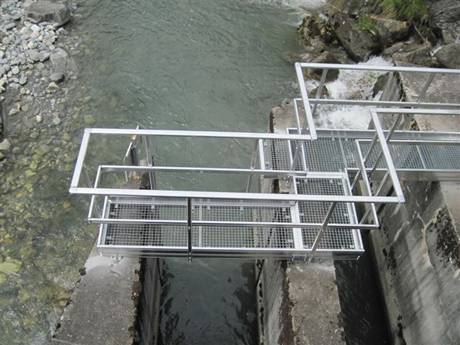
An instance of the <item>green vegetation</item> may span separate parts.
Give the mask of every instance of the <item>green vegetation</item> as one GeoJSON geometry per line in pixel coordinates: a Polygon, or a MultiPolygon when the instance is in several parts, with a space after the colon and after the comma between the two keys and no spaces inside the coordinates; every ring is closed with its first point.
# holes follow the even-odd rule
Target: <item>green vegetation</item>
{"type": "Polygon", "coordinates": [[[384,11],[398,19],[412,21],[419,21],[428,14],[428,0],[380,0],[384,11]]]}
{"type": "Polygon", "coordinates": [[[360,30],[365,31],[367,31],[374,35],[375,35],[377,31],[376,28],[376,21],[372,18],[366,15],[364,16],[359,17],[357,24],[360,30]]]}

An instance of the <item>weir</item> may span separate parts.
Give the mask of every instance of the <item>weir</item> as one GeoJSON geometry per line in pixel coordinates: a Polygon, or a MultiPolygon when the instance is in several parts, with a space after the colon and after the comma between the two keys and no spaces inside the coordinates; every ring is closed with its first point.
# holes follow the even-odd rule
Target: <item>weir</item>
{"type": "Polygon", "coordinates": [[[400,180],[415,181],[459,180],[460,174],[460,132],[432,132],[416,130],[402,130],[414,115],[435,116],[460,116],[460,104],[423,102],[423,96],[438,75],[460,75],[460,71],[428,68],[297,63],[295,67],[302,97],[294,100],[296,128],[287,128],[286,133],[265,133],[91,128],[85,130],[71,185],[70,192],[92,196],[87,220],[100,224],[97,246],[99,253],[141,256],[183,256],[276,257],[305,260],[315,255],[348,259],[357,257],[364,251],[359,230],[379,229],[378,208],[384,205],[405,202],[400,180]],[[380,99],[356,99],[348,100],[320,98],[328,71],[345,70],[361,73],[386,73],[386,82],[380,99]],[[158,155],[157,148],[174,143],[178,149],[205,152],[237,141],[254,148],[251,160],[240,166],[229,166],[224,158],[214,164],[174,161],[170,157],[158,155]],[[313,119],[318,107],[323,105],[368,107],[371,122],[368,130],[318,128],[313,119]],[[400,74],[420,74],[428,76],[416,102],[407,102],[399,96],[394,82],[400,74]],[[90,154],[101,144],[129,148],[117,159],[111,156],[105,161],[93,161],[90,154]],[[313,99],[309,96],[304,76],[319,69],[321,77],[313,99]],[[219,190],[219,182],[236,175],[244,182],[239,190],[219,190]],[[190,178],[206,188],[196,190],[183,190],[170,180],[175,175],[177,180],[190,178]],[[142,179],[147,179],[149,188],[140,189],[142,179]],[[276,189],[263,188],[277,180],[276,189]]]}

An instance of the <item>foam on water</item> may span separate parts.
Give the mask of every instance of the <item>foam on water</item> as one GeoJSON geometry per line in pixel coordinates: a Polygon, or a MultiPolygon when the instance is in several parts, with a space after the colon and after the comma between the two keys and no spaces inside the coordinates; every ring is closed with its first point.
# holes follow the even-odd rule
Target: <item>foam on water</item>
{"type": "MultiPolygon", "coordinates": [[[[373,87],[377,79],[383,72],[355,71],[347,70],[345,71],[340,71],[338,79],[332,82],[326,84],[331,99],[368,99],[372,98],[373,87]]],[[[322,106],[318,108],[315,120],[318,126],[324,128],[340,128],[367,129],[370,121],[369,113],[368,109],[357,106],[322,106]]],[[[374,57],[365,62],[359,64],[368,65],[391,66],[390,62],[381,57],[374,57]]]]}

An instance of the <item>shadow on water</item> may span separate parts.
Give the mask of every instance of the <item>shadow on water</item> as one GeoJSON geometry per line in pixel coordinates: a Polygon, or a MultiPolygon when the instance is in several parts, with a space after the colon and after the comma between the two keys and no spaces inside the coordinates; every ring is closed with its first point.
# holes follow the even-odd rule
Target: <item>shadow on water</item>
{"type": "Polygon", "coordinates": [[[347,345],[391,345],[390,336],[383,297],[382,297],[377,274],[372,256],[372,250],[369,239],[369,235],[362,231],[362,238],[365,252],[358,260],[344,261],[335,261],[336,275],[338,290],[342,312],[342,316],[346,337],[347,345]]]}
{"type": "Polygon", "coordinates": [[[258,340],[257,329],[257,321],[255,311],[255,286],[254,263],[250,261],[215,259],[197,259],[190,263],[183,259],[168,259],[163,261],[162,268],[162,288],[159,345],[197,344],[238,344],[247,345],[256,344],[258,340]]]}

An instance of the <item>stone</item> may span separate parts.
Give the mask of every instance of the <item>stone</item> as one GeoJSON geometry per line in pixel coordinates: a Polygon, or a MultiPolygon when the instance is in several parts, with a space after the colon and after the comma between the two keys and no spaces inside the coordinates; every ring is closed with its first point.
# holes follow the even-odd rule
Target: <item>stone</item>
{"type": "Polygon", "coordinates": [[[38,25],[34,24],[30,26],[30,28],[32,31],[33,32],[38,32],[40,31],[40,27],[38,25]]]}
{"type": "Polygon", "coordinates": [[[36,154],[40,157],[41,157],[50,152],[51,151],[51,147],[45,144],[40,144],[36,150],[36,154]]]}
{"type": "Polygon", "coordinates": [[[11,71],[14,75],[19,74],[20,70],[19,70],[18,66],[13,66],[13,69],[12,67],[11,71]]]}
{"type": "Polygon", "coordinates": [[[370,55],[379,53],[381,46],[377,36],[371,34],[358,28],[352,19],[345,15],[338,12],[334,17],[333,21],[334,25],[334,31],[335,35],[350,57],[355,61],[362,61],[368,58],[370,55]]]}
{"type": "Polygon", "coordinates": [[[7,260],[1,263],[0,264],[0,272],[6,274],[16,273],[20,270],[21,266],[21,262],[17,260],[11,259],[7,259],[7,260]]]}
{"type": "Polygon", "coordinates": [[[35,118],[37,123],[41,123],[43,120],[42,116],[40,115],[36,115],[36,117],[35,118]]]}
{"type": "Polygon", "coordinates": [[[20,105],[18,102],[16,105],[11,108],[8,114],[9,116],[13,116],[19,113],[21,108],[20,109],[20,105]]]}
{"type": "Polygon", "coordinates": [[[444,67],[456,69],[460,68],[460,43],[452,43],[442,47],[436,52],[435,57],[444,67]]]}
{"type": "Polygon", "coordinates": [[[19,80],[19,83],[21,86],[26,84],[27,82],[27,77],[25,76],[21,76],[19,80]]]}
{"type": "Polygon", "coordinates": [[[11,145],[9,141],[7,140],[9,139],[5,139],[1,142],[0,143],[0,151],[8,151],[10,149],[11,145]]]}
{"type": "Polygon", "coordinates": [[[370,16],[370,19],[374,22],[375,28],[379,36],[381,43],[386,47],[398,41],[404,40],[409,35],[410,31],[410,26],[408,22],[391,19],[378,16],[370,16]]]}
{"type": "Polygon", "coordinates": [[[71,73],[77,73],[77,66],[73,60],[64,49],[58,48],[50,55],[53,73],[59,73],[65,75],[71,73]]]}
{"type": "Polygon", "coordinates": [[[85,115],[84,118],[84,124],[88,126],[94,125],[96,122],[96,118],[95,120],[94,116],[90,115],[85,115]]]}
{"type": "Polygon", "coordinates": [[[55,124],[56,126],[60,124],[61,122],[61,120],[57,117],[55,117],[52,122],[54,126],[55,124]]]}
{"type": "Polygon", "coordinates": [[[59,87],[55,82],[51,82],[51,84],[50,82],[47,88],[47,92],[49,93],[52,93],[58,90],[59,88],[59,87]]]}
{"type": "Polygon", "coordinates": [[[425,44],[413,44],[405,45],[403,49],[399,52],[392,55],[393,60],[399,63],[406,64],[414,64],[418,65],[431,67],[436,65],[436,61],[431,55],[432,46],[429,43],[425,44]]]}
{"type": "Polygon", "coordinates": [[[39,136],[39,132],[35,131],[33,131],[32,133],[31,131],[30,138],[33,139],[37,139],[39,136]]]}
{"type": "Polygon", "coordinates": [[[61,26],[65,24],[70,21],[71,17],[70,7],[67,1],[39,0],[35,2],[29,0],[24,3],[24,13],[26,18],[31,21],[37,23],[46,21],[54,23],[58,26],[61,26]]]}
{"type": "Polygon", "coordinates": [[[56,82],[60,82],[64,80],[65,79],[65,75],[64,74],[59,72],[54,72],[56,73],[51,73],[50,78],[51,81],[56,82]]]}
{"type": "Polygon", "coordinates": [[[437,1],[433,1],[429,9],[430,21],[431,25],[435,28],[441,31],[444,42],[449,43],[454,43],[458,41],[458,37],[460,37],[460,2],[457,0],[439,0],[437,1]]]}

